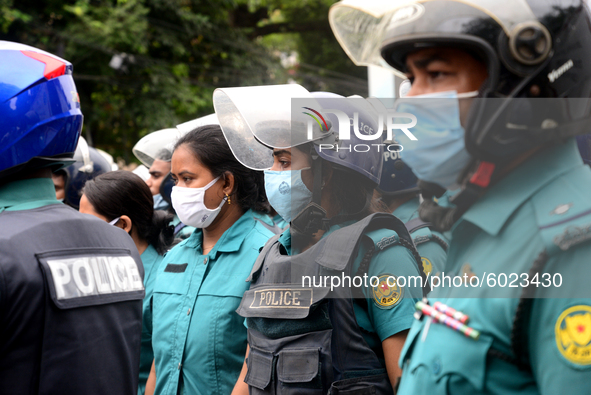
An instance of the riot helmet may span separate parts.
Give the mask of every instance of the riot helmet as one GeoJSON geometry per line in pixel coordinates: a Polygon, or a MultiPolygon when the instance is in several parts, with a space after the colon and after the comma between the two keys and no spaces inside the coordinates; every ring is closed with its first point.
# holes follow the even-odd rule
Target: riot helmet
{"type": "Polygon", "coordinates": [[[487,65],[488,79],[480,89],[478,97],[472,103],[465,127],[466,146],[471,156],[479,160],[502,164],[535,147],[585,133],[591,112],[588,99],[591,95],[591,71],[587,66],[591,57],[590,11],[586,1],[558,0],[553,1],[521,0],[506,2],[491,0],[364,1],[344,0],[332,7],[329,16],[332,29],[346,52],[356,64],[388,64],[400,73],[404,73],[406,56],[411,52],[430,47],[456,47],[466,51],[487,65]]]}
{"type": "Polygon", "coordinates": [[[382,173],[379,184],[377,188],[382,195],[393,197],[405,195],[413,193],[418,195],[419,191],[417,184],[417,178],[410,168],[400,159],[400,145],[395,142],[387,143],[383,156],[383,166],[382,173]]]}
{"type": "Polygon", "coordinates": [[[65,197],[64,202],[78,210],[83,187],[87,181],[96,177],[101,174],[111,171],[111,166],[107,160],[94,148],[89,146],[84,138],[80,137],[73,159],[76,161],[69,166],[59,171],[65,173],[65,197]]]}
{"type": "Polygon", "coordinates": [[[167,128],[150,133],[139,140],[132,149],[133,154],[139,159],[142,164],[149,168],[151,167],[155,159],[159,159],[158,156],[163,154],[163,151],[169,151],[170,155],[172,155],[172,151],[175,143],[181,135],[181,132],[175,128],[167,128]]]}
{"type": "Polygon", "coordinates": [[[83,119],[78,94],[72,76],[73,66],[68,61],[36,48],[14,42],[0,41],[0,178],[6,177],[21,170],[45,167],[51,167],[55,169],[72,162],[71,158],[75,149],[82,126],[83,119]]]}
{"type": "MultiPolygon", "coordinates": [[[[327,227],[326,213],[320,205],[322,177],[322,159],[333,164],[333,169],[351,174],[366,187],[374,188],[379,182],[382,166],[381,152],[376,148],[370,152],[352,148],[361,143],[369,143],[362,138],[370,139],[379,131],[371,110],[371,105],[362,98],[351,99],[327,92],[311,93],[297,84],[216,89],[213,96],[215,110],[225,137],[236,158],[245,166],[257,170],[267,170],[274,164],[270,148],[298,148],[310,154],[314,165],[312,195],[312,202],[292,219],[292,231],[308,234],[327,227]],[[343,139],[344,134],[349,138],[343,139]]],[[[380,136],[372,143],[382,143],[380,136]]]]}

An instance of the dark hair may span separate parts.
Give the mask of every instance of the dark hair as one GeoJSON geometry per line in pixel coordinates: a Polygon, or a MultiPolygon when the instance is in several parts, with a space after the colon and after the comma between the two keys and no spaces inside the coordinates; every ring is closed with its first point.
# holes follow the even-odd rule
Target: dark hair
{"type": "Polygon", "coordinates": [[[211,172],[215,178],[227,172],[233,174],[235,180],[234,197],[232,203],[236,202],[243,210],[253,209],[260,212],[269,213],[270,207],[265,194],[264,185],[264,176],[263,172],[249,169],[236,160],[225,139],[219,125],[206,125],[195,129],[180,138],[175,146],[175,150],[182,145],[186,145],[199,161],[211,172]]]}
{"type": "Polygon", "coordinates": [[[171,162],[172,154],[172,153],[169,149],[165,148],[163,148],[157,153],[155,159],[167,162],[171,162]]]}
{"type": "Polygon", "coordinates": [[[137,175],[128,171],[118,170],[103,174],[87,182],[82,190],[96,212],[106,217],[109,222],[123,215],[128,216],[136,230],[139,237],[153,246],[160,255],[164,254],[172,244],[174,240],[174,227],[170,224],[174,216],[162,210],[153,210],[153,197],[147,184],[137,175]]]}

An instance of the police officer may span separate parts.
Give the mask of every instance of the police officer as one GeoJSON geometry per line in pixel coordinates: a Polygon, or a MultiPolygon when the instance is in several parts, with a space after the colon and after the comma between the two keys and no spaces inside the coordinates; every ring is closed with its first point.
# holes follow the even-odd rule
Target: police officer
{"type": "Polygon", "coordinates": [[[2,141],[0,145],[0,252],[0,394],[133,394],[137,392],[143,287],[143,268],[133,241],[123,231],[93,217],[84,215],[57,201],[51,178],[51,171],[70,163],[82,126],[82,116],[69,62],[33,47],[0,40],[0,133],[2,141]]]}
{"type": "Polygon", "coordinates": [[[235,311],[248,284],[245,280],[250,272],[260,249],[273,234],[267,227],[274,225],[267,216],[255,214],[267,212],[269,207],[264,195],[263,174],[241,165],[233,156],[218,125],[208,125],[195,129],[181,137],[176,144],[172,158],[172,175],[176,181],[172,194],[173,206],[183,222],[196,228],[189,238],[181,242],[168,252],[157,269],[152,304],[152,341],[155,363],[146,387],[146,394],[169,395],[180,394],[228,394],[240,372],[246,347],[246,329],[243,325],[243,320],[235,311]]]}
{"type": "Polygon", "coordinates": [[[331,23],[343,46],[354,49],[354,41],[342,38],[352,32],[349,22],[365,17],[366,22],[379,15],[379,25],[370,26],[371,34],[356,31],[348,37],[365,37],[365,49],[372,48],[363,55],[355,50],[347,52],[359,62],[376,58],[374,48],[381,48],[383,60],[400,71],[405,71],[412,85],[408,95],[416,97],[412,107],[408,101],[401,103],[403,109],[417,116],[416,141],[402,157],[421,179],[449,189],[455,182],[461,186],[461,191],[451,199],[454,207],[440,208],[427,199],[420,209],[421,218],[453,232],[445,274],[458,275],[464,280],[455,286],[434,289],[430,305],[421,305],[420,319],[413,325],[400,361],[404,370],[399,392],[403,394],[487,394],[588,393],[591,378],[591,299],[588,291],[590,244],[591,239],[591,171],[582,163],[573,135],[589,132],[591,73],[591,16],[586,1],[539,1],[488,2],[488,1],[437,1],[391,4],[380,11],[348,8],[344,3],[331,9],[331,23]],[[447,312],[470,326],[462,327],[447,319],[437,320],[437,310],[447,312]],[[478,280],[484,281],[482,288],[476,288],[478,280]]]}
{"type": "Polygon", "coordinates": [[[432,229],[433,225],[420,219],[418,211],[420,200],[416,177],[411,170],[400,158],[400,144],[392,143],[387,146],[383,153],[383,169],[379,184],[376,190],[382,202],[388,207],[388,211],[405,223],[421,257],[423,268],[426,275],[435,275],[443,270],[446,258],[446,253],[449,242],[444,235],[432,229]]]}
{"type": "Polygon", "coordinates": [[[53,173],[52,177],[56,191],[56,198],[62,201],[75,209],[79,209],[80,201],[82,190],[86,182],[101,174],[111,171],[111,167],[107,160],[94,147],[89,147],[85,139],[81,136],[78,141],[78,144],[73,158],[76,162],[68,166],[53,173]]]}
{"type": "Polygon", "coordinates": [[[93,215],[107,222],[112,225],[123,229],[131,236],[141,257],[145,273],[144,279],[145,295],[143,303],[143,321],[142,330],[138,394],[143,395],[154,357],[152,346],[152,297],[156,274],[165,254],[170,248],[174,240],[174,228],[170,223],[173,215],[161,210],[154,210],[152,196],[146,183],[138,176],[128,171],[119,170],[98,176],[85,184],[80,202],[80,212],[93,215]]]}
{"type": "Polygon", "coordinates": [[[273,208],[292,225],[267,243],[250,275],[251,286],[243,297],[238,313],[246,318],[250,350],[233,393],[269,394],[292,393],[304,394],[368,392],[390,395],[398,374],[397,360],[412,318],[414,301],[422,296],[422,290],[397,281],[397,277],[419,276],[420,258],[403,223],[389,214],[373,214],[372,193],[379,180],[382,164],[380,151],[365,152],[364,141],[357,137],[337,140],[338,136],[351,131],[350,123],[355,119],[374,135],[376,122],[362,106],[357,106],[354,101],[331,93],[319,92],[312,95],[299,85],[217,89],[214,93],[214,106],[225,135],[238,159],[248,166],[265,169],[265,192],[273,208]],[[371,280],[364,285],[355,280],[347,284],[347,278],[364,276],[371,280]],[[333,109],[344,117],[344,121],[333,114],[323,113],[323,109],[333,109]],[[337,285],[335,279],[343,280],[343,286],[337,285]],[[298,105],[290,100],[302,100],[298,105]],[[322,279],[331,278],[328,285],[322,279]]]}
{"type": "Polygon", "coordinates": [[[175,143],[187,131],[174,128],[168,128],[150,133],[139,140],[135,145],[132,150],[134,154],[148,169],[149,176],[146,182],[153,196],[155,210],[166,210],[174,215],[172,223],[175,228],[174,232],[175,236],[181,239],[187,239],[196,228],[183,224],[176,214],[170,202],[170,194],[174,183],[170,174],[171,166],[172,151],[175,143]]]}
{"type": "Polygon", "coordinates": [[[174,128],[169,128],[156,131],[149,134],[138,141],[132,149],[133,154],[149,169],[149,177],[146,181],[154,198],[154,209],[167,209],[169,205],[160,194],[160,187],[166,176],[170,173],[172,150],[175,142],[180,136],[180,132],[174,128]]]}

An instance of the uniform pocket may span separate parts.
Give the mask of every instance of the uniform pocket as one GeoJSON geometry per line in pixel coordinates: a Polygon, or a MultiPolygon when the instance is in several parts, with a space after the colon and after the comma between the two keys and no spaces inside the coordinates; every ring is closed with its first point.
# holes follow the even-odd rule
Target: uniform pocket
{"type": "MultiPolygon", "coordinates": [[[[255,389],[263,391],[269,387],[273,372],[274,357],[272,353],[257,349],[251,347],[247,361],[247,373],[245,377],[245,381],[251,388],[251,394],[255,394],[259,393],[255,389]]],[[[269,394],[273,392],[265,392],[269,394]]]]}
{"type": "MultiPolygon", "coordinates": [[[[184,271],[162,270],[162,269],[157,273],[157,277],[154,282],[154,293],[179,294],[187,294],[193,267],[187,266],[184,271]]],[[[173,267],[183,266],[184,265],[170,264],[164,264],[163,267],[165,268],[171,265],[177,265],[173,267]]]]}
{"type": "Polygon", "coordinates": [[[322,394],[322,385],[319,352],[318,348],[305,349],[287,350],[279,352],[277,366],[277,378],[282,388],[281,393],[290,394],[302,393],[302,389],[306,389],[305,394],[322,394]]]}
{"type": "Polygon", "coordinates": [[[492,341],[492,337],[482,334],[477,341],[441,324],[432,322],[429,327],[427,335],[424,339],[420,331],[409,340],[413,342],[410,354],[402,357],[409,358],[403,367],[404,373],[400,391],[406,393],[413,393],[418,388],[434,388],[433,393],[463,393],[478,394],[484,392],[485,384],[487,357],[492,341]]]}

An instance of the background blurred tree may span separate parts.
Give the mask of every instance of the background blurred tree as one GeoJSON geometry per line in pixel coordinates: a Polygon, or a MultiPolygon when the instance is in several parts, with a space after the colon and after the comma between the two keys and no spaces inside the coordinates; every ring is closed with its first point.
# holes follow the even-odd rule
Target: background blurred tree
{"type": "Polygon", "coordinates": [[[346,95],[367,93],[366,70],[353,65],[341,49],[331,32],[327,16],[332,0],[20,0],[0,0],[0,39],[20,42],[38,47],[63,57],[74,64],[74,76],[80,95],[85,119],[84,134],[91,143],[128,162],[134,159],[130,149],[139,138],[147,133],[213,112],[211,96],[215,87],[286,83],[294,80],[310,90],[327,90],[346,95]]]}

